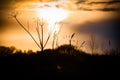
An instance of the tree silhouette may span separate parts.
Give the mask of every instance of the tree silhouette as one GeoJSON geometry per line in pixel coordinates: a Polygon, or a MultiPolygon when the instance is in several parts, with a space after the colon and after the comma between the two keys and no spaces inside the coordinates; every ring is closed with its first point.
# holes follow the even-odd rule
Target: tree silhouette
{"type": "MultiPolygon", "coordinates": [[[[39,42],[37,42],[37,41],[34,37],[29,30],[29,22],[28,24],[27,28],[28,26],[28,30],[25,25],[21,22],[20,21],[17,17],[18,15],[18,13],[13,13],[12,15],[13,17],[20,26],[21,27],[26,31],[35,43],[41,50],[43,52],[49,40],[53,33],[57,35],[55,31],[56,22],[54,25],[51,31],[48,32],[48,35],[46,40],[44,40],[44,36],[47,34],[44,34],[44,32],[45,28],[44,30],[45,24],[45,22],[42,18],[41,21],[38,17],[36,21],[37,26],[36,27],[37,35],[39,39],[39,42]]],[[[58,39],[54,34],[53,36],[53,42],[52,46],[54,47],[54,42],[56,38],[58,39]]]]}

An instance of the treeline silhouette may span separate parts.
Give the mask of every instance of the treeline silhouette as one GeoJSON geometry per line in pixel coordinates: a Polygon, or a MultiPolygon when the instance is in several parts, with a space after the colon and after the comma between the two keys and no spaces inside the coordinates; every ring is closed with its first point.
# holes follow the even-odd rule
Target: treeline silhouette
{"type": "Polygon", "coordinates": [[[103,55],[93,54],[92,55],[87,53],[80,50],[77,50],[74,46],[70,45],[63,45],[59,47],[54,49],[47,49],[42,52],[38,51],[34,52],[32,50],[24,51],[18,50],[14,47],[8,47],[0,46],[0,74],[2,74],[1,77],[4,76],[9,76],[13,77],[16,76],[20,77],[37,78],[46,78],[42,76],[46,76],[48,79],[48,76],[55,77],[59,77],[59,78],[64,76],[69,78],[71,77],[96,76],[106,76],[108,75],[109,77],[115,75],[119,75],[120,69],[120,54],[118,51],[112,50],[108,52],[111,54],[107,54],[109,53],[103,55]]]}

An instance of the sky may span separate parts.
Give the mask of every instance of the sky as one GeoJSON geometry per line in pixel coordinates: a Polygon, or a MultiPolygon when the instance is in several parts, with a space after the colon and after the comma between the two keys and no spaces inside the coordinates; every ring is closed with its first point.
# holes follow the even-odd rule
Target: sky
{"type": "MultiPolygon", "coordinates": [[[[43,18],[46,18],[46,16],[50,18],[51,18],[55,19],[50,21],[55,22],[56,19],[59,24],[59,28],[62,24],[62,27],[59,36],[59,45],[64,44],[68,44],[69,42],[70,35],[74,33],[76,33],[73,39],[72,44],[76,45],[79,49],[80,44],[84,41],[86,42],[82,49],[83,50],[87,52],[89,52],[89,47],[88,45],[90,37],[90,33],[94,33],[96,36],[96,41],[98,49],[98,51],[100,51],[102,46],[103,47],[108,48],[108,42],[110,39],[111,43],[111,47],[114,48],[120,48],[120,42],[119,44],[120,39],[119,35],[120,25],[120,5],[120,0],[1,0],[0,3],[0,14],[1,12],[0,21],[0,45],[3,46],[14,46],[19,49],[26,50],[30,49],[34,51],[39,49],[34,42],[30,37],[19,25],[12,16],[13,12],[18,12],[18,17],[21,22],[26,26],[27,26],[27,22],[29,21],[30,27],[30,31],[38,41],[38,37],[36,35],[35,27],[31,27],[36,25],[35,20],[35,19],[43,14],[43,18]],[[51,17],[48,15],[52,13],[51,17]],[[40,12],[43,11],[46,10],[45,12],[40,12]]],[[[51,48],[52,38],[52,36],[50,40],[48,43],[46,48],[51,48]]],[[[47,36],[47,35],[46,31],[45,34],[45,40],[47,36]]]]}

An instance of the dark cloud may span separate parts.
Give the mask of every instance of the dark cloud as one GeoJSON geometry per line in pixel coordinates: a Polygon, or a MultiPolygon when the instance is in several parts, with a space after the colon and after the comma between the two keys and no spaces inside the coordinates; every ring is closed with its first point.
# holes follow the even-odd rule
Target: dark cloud
{"type": "Polygon", "coordinates": [[[96,4],[113,4],[120,3],[120,1],[118,0],[112,0],[114,1],[104,2],[100,1],[102,2],[93,2],[87,3],[91,5],[96,4]]]}
{"type": "Polygon", "coordinates": [[[0,10],[6,9],[10,8],[11,0],[0,0],[0,10]]]}
{"type": "Polygon", "coordinates": [[[84,0],[79,0],[75,3],[77,4],[87,2],[84,0]]]}
{"type": "Polygon", "coordinates": [[[95,10],[104,11],[120,11],[120,9],[112,8],[104,8],[102,9],[97,9],[95,10]]]}
{"type": "Polygon", "coordinates": [[[107,8],[97,9],[93,9],[80,7],[79,9],[81,10],[88,11],[120,11],[120,9],[114,8],[107,8]]]}
{"type": "Polygon", "coordinates": [[[3,27],[4,23],[5,23],[5,19],[2,17],[0,17],[0,28],[3,27]]]}
{"type": "Polygon", "coordinates": [[[94,22],[93,24],[93,22],[89,22],[88,24],[88,22],[84,25],[79,25],[80,27],[76,29],[74,29],[78,32],[85,34],[93,33],[100,37],[101,37],[102,40],[107,40],[105,39],[110,40],[111,40],[112,43],[114,47],[120,48],[120,41],[119,43],[120,39],[120,18],[114,18],[116,19],[107,20],[98,22],[94,22]]]}
{"type": "Polygon", "coordinates": [[[82,1],[84,0],[80,1],[82,0],[78,1],[76,4],[78,5],[78,9],[80,10],[91,11],[97,10],[95,11],[120,11],[120,5],[119,7],[120,3],[120,0],[103,0],[105,1],[101,0],[97,0],[99,1],[93,0],[86,0],[82,1]]]}
{"type": "Polygon", "coordinates": [[[21,2],[25,2],[36,1],[38,0],[0,0],[0,10],[12,9],[12,8],[15,4],[21,2]]]}
{"type": "Polygon", "coordinates": [[[79,10],[90,11],[96,10],[94,9],[87,8],[81,7],[80,7],[79,10]]]}

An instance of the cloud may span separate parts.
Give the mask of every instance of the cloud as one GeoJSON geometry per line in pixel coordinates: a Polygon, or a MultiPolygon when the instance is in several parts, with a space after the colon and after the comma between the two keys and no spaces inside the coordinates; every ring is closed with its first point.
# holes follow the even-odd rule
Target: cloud
{"type": "Polygon", "coordinates": [[[77,4],[82,3],[91,4],[89,5],[96,4],[111,4],[120,3],[120,1],[118,0],[103,0],[105,1],[101,0],[79,0],[75,3],[77,4]]]}
{"type": "Polygon", "coordinates": [[[104,8],[102,9],[97,9],[95,10],[102,11],[120,11],[120,9],[112,8],[104,8]]]}
{"type": "Polygon", "coordinates": [[[93,33],[99,37],[103,40],[111,40],[111,41],[113,45],[113,47],[118,48],[120,48],[120,42],[119,44],[120,38],[119,36],[120,32],[120,23],[119,25],[120,21],[120,18],[113,18],[115,19],[108,20],[104,20],[96,22],[87,22],[86,24],[82,25],[76,25],[79,26],[77,29],[74,29],[78,32],[80,32],[80,34],[86,34],[93,33]]]}
{"type": "Polygon", "coordinates": [[[7,9],[13,9],[15,4],[16,5],[17,5],[18,8],[19,4],[24,3],[22,4],[29,2],[45,2],[56,1],[54,0],[0,0],[0,10],[7,10],[5,9],[9,10],[7,9]]]}
{"type": "Polygon", "coordinates": [[[120,6],[120,1],[118,0],[103,0],[105,1],[101,0],[87,0],[83,1],[80,1],[76,2],[76,6],[77,5],[79,10],[94,11],[92,10],[103,11],[120,11],[120,9],[119,4],[120,6]]]}
{"type": "MultiPolygon", "coordinates": [[[[91,11],[95,10],[99,11],[97,10],[102,11],[120,11],[120,6],[119,8],[120,2],[120,0],[103,0],[105,1],[101,0],[64,0],[66,1],[62,0],[28,0],[30,1],[26,0],[1,0],[0,3],[0,10],[11,9],[13,9],[16,5],[17,2],[17,7],[20,6],[19,3],[30,2],[51,2],[55,1],[60,2],[56,4],[56,7],[61,8],[72,10],[80,10],[91,11]]],[[[45,5],[48,6],[50,5],[45,5]]]]}
{"type": "Polygon", "coordinates": [[[107,2],[93,2],[87,3],[91,5],[94,4],[108,4],[106,5],[110,4],[113,4],[120,3],[120,1],[111,1],[107,2]]]}
{"type": "Polygon", "coordinates": [[[9,0],[0,0],[0,10],[7,9],[10,7],[11,1],[9,0]]]}
{"type": "Polygon", "coordinates": [[[95,9],[86,8],[80,7],[82,8],[78,8],[81,10],[88,11],[120,11],[120,9],[114,8],[107,8],[95,9]]]}
{"type": "MultiPolygon", "coordinates": [[[[26,2],[27,1],[28,3],[28,0],[5,0],[0,0],[0,10],[2,10],[11,9],[13,6],[14,5],[17,3],[22,2],[26,2]]],[[[29,0],[30,1],[35,1],[33,0],[29,0]]]]}

